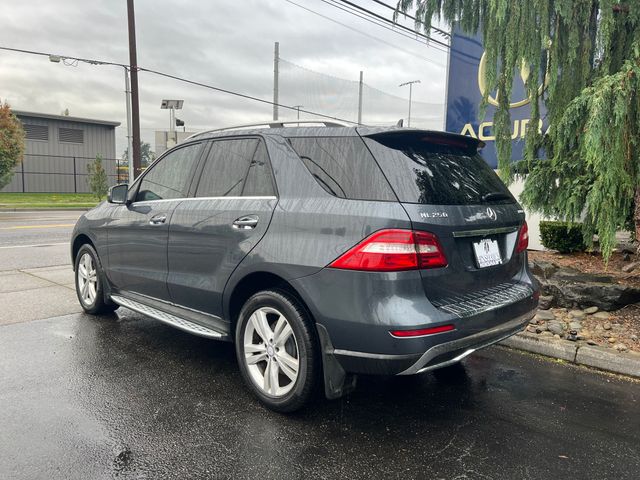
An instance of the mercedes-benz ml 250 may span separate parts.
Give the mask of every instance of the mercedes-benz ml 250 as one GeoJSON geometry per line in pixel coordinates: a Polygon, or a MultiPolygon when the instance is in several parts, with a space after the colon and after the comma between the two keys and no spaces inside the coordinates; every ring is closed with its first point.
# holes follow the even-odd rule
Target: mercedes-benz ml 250
{"type": "Polygon", "coordinates": [[[480,154],[478,140],[458,135],[417,129],[295,125],[289,127],[281,123],[198,133],[158,158],[132,185],[117,185],[110,190],[108,200],[79,218],[71,242],[78,299],[86,312],[99,315],[122,306],[197,335],[235,343],[239,368],[246,384],[261,401],[274,410],[291,411],[303,406],[317,386],[330,398],[338,398],[353,387],[358,374],[414,375],[455,364],[478,348],[488,346],[521,330],[536,312],[538,291],[527,265],[528,232],[523,210],[480,154]]]}

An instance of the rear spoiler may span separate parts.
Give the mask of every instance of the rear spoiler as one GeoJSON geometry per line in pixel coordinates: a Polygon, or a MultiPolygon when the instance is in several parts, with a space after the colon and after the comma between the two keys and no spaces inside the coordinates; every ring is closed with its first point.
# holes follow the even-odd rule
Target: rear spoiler
{"type": "Polygon", "coordinates": [[[398,128],[394,128],[381,131],[372,129],[359,129],[360,136],[382,141],[385,143],[393,143],[407,141],[422,141],[435,144],[462,148],[472,154],[486,146],[484,142],[472,137],[440,131],[425,130],[398,128]],[[369,132],[366,130],[374,130],[369,132]]]}

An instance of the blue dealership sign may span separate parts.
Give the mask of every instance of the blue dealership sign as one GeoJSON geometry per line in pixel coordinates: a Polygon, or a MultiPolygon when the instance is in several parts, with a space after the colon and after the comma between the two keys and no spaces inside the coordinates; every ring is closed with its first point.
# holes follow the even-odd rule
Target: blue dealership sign
{"type": "MultiPolygon", "coordinates": [[[[481,154],[492,168],[497,168],[497,158],[493,128],[493,119],[497,104],[495,91],[490,93],[484,117],[480,117],[479,111],[485,85],[483,71],[485,67],[484,51],[481,35],[467,35],[456,26],[453,30],[449,58],[445,127],[447,131],[467,135],[484,141],[486,145],[481,154]]],[[[526,93],[524,83],[530,72],[525,66],[515,75],[510,106],[510,112],[512,124],[512,161],[523,159],[526,129],[531,117],[530,107],[526,93]]],[[[541,118],[544,118],[545,112],[544,106],[541,104],[541,118]]]]}

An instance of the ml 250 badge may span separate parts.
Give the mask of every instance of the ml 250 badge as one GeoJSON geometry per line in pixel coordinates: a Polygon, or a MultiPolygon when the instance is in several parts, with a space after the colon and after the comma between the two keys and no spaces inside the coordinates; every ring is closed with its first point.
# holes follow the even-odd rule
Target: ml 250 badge
{"type": "Polygon", "coordinates": [[[447,218],[448,214],[445,212],[420,212],[420,216],[422,219],[437,218],[447,218]]]}

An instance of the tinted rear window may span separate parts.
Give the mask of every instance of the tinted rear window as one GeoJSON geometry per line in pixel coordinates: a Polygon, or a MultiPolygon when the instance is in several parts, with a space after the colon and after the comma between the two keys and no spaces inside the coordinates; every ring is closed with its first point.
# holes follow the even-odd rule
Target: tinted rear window
{"type": "Polygon", "coordinates": [[[365,138],[365,142],[379,163],[401,202],[426,204],[457,205],[489,203],[511,203],[516,202],[502,181],[475,150],[465,146],[435,143],[424,135],[412,135],[381,136],[374,138],[365,138]]]}
{"type": "Polygon", "coordinates": [[[397,201],[389,185],[377,164],[360,137],[314,137],[312,138],[290,138],[290,143],[314,178],[328,193],[341,198],[365,200],[397,201]]]}

